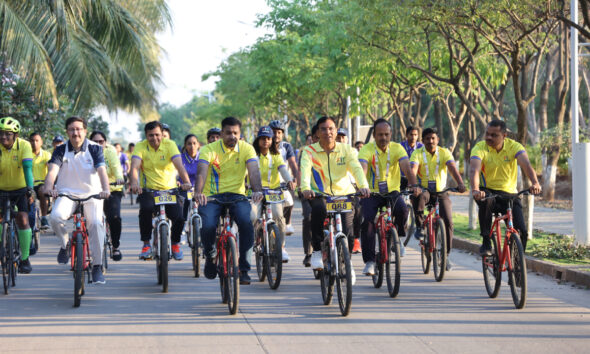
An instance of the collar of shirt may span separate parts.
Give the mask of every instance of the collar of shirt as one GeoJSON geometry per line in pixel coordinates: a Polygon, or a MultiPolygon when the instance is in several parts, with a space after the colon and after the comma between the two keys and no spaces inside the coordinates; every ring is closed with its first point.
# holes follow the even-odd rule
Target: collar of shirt
{"type": "MultiPolygon", "coordinates": [[[[86,151],[88,146],[88,139],[85,139],[82,145],[81,146],[79,151],[86,151]]],[[[68,150],[71,151],[75,152],[76,151],[72,144],[71,143],[69,139],[67,143],[68,145],[68,150]]]]}
{"type": "MultiPolygon", "coordinates": [[[[197,162],[196,158],[194,159],[190,157],[186,151],[184,151],[182,155],[183,155],[186,161],[190,164],[192,164],[197,162]]],[[[198,157],[198,154],[195,156],[198,157]]]]}
{"type": "Polygon", "coordinates": [[[237,142],[234,148],[230,148],[225,145],[221,139],[219,141],[223,153],[228,153],[234,151],[238,152],[239,154],[239,149],[240,141],[237,142]]]}

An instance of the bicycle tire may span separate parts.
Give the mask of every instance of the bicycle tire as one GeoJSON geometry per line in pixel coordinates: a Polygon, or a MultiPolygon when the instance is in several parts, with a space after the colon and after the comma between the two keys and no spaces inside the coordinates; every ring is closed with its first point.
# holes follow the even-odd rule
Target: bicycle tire
{"type": "Polygon", "coordinates": [[[266,271],[265,258],[266,246],[264,243],[263,230],[259,223],[256,229],[255,234],[257,238],[257,244],[255,248],[255,253],[256,269],[258,277],[259,282],[262,282],[266,280],[266,271]]]}
{"type": "Polygon", "coordinates": [[[411,203],[406,203],[410,212],[408,214],[408,218],[406,222],[405,229],[406,227],[405,234],[406,236],[404,240],[404,246],[407,246],[413,235],[415,230],[415,217],[411,203]]]}
{"type": "Polygon", "coordinates": [[[17,227],[13,218],[12,223],[11,231],[9,239],[11,244],[10,249],[10,276],[12,287],[16,287],[16,279],[18,271],[18,264],[20,260],[20,248],[18,240],[16,233],[17,227]]]}
{"type": "Polygon", "coordinates": [[[2,244],[0,251],[1,252],[0,257],[2,272],[4,290],[4,294],[7,295],[9,292],[10,283],[9,264],[8,266],[9,260],[7,247],[8,243],[7,240],[8,228],[8,224],[6,221],[3,225],[1,238],[2,244]]]}
{"type": "Polygon", "coordinates": [[[314,280],[315,279],[317,280],[320,279],[321,275],[321,270],[319,270],[313,269],[314,280]]]}
{"type": "Polygon", "coordinates": [[[159,237],[158,230],[154,227],[152,237],[153,241],[152,254],[149,259],[153,259],[155,260],[157,276],[157,284],[159,285],[163,284],[162,283],[161,264],[159,252],[159,237]]]}
{"type": "Polygon", "coordinates": [[[200,262],[201,258],[200,248],[201,238],[199,224],[196,217],[192,219],[191,231],[192,245],[191,253],[192,259],[192,264],[194,272],[194,277],[199,278],[200,276],[200,262]]]}
{"type": "Polygon", "coordinates": [[[344,237],[340,237],[336,240],[336,244],[338,255],[338,275],[336,278],[336,287],[338,298],[339,306],[342,316],[347,316],[350,312],[352,301],[352,266],[347,243],[344,237]]]}
{"type": "Polygon", "coordinates": [[[383,250],[382,237],[379,232],[376,232],[376,242],[378,242],[378,252],[375,256],[375,273],[372,277],[374,288],[379,288],[382,286],[384,274],[383,275],[384,269],[384,259],[383,252],[386,250],[383,250]]]}
{"type": "Polygon", "coordinates": [[[424,274],[428,274],[430,270],[431,261],[432,259],[428,249],[429,249],[429,246],[426,240],[427,235],[423,238],[425,239],[420,242],[421,252],[421,258],[422,270],[424,274]]]}
{"type": "Polygon", "coordinates": [[[233,315],[237,313],[239,306],[239,280],[238,257],[236,243],[235,239],[233,237],[229,237],[226,246],[227,253],[226,262],[226,266],[228,271],[228,275],[225,279],[225,283],[227,296],[227,301],[229,312],[233,315]]]}
{"type": "Polygon", "coordinates": [[[162,292],[167,293],[168,291],[168,273],[169,249],[168,241],[169,237],[168,233],[168,229],[164,223],[159,226],[159,235],[160,239],[159,246],[160,270],[162,281],[162,292]]]}
{"type": "Polygon", "coordinates": [[[432,264],[434,277],[437,282],[441,282],[443,280],[446,268],[447,258],[447,248],[446,231],[444,222],[442,218],[438,218],[434,226],[434,247],[432,255],[432,264]]]}
{"type": "Polygon", "coordinates": [[[32,242],[33,240],[34,253],[31,253],[31,255],[33,255],[37,253],[39,251],[40,247],[40,229],[37,227],[36,226],[33,232],[33,237],[32,242]]]}
{"type": "Polygon", "coordinates": [[[79,307],[81,302],[81,298],[83,294],[84,290],[84,241],[82,233],[76,232],[73,239],[75,243],[72,251],[74,252],[74,263],[73,267],[74,271],[74,307],[79,307]]]}
{"type": "Polygon", "coordinates": [[[512,266],[508,268],[509,285],[510,285],[513,301],[517,309],[523,309],[526,303],[527,289],[527,276],[526,261],[522,244],[518,233],[512,233],[508,243],[512,266]]]}
{"type": "Polygon", "coordinates": [[[268,255],[265,254],[266,259],[265,266],[268,284],[271,289],[276,290],[279,286],[281,282],[282,272],[282,255],[283,235],[276,224],[272,223],[268,225],[268,236],[269,244],[267,245],[268,249],[268,255]]]}
{"type": "Polygon", "coordinates": [[[390,297],[394,298],[398,295],[400,287],[401,273],[400,242],[398,234],[396,228],[390,228],[387,241],[388,249],[388,261],[385,265],[385,272],[387,283],[388,290],[390,297]],[[392,264],[394,269],[392,271],[392,264]]]}
{"type": "Polygon", "coordinates": [[[482,268],[485,287],[489,297],[494,299],[498,295],[501,284],[501,274],[502,274],[499,262],[499,256],[495,233],[492,233],[491,239],[492,251],[492,256],[482,256],[482,268]]]}
{"type": "Polygon", "coordinates": [[[101,268],[103,275],[106,275],[107,274],[108,266],[108,246],[109,248],[108,241],[108,234],[106,234],[105,237],[104,244],[103,242],[102,262],[101,268]]]}

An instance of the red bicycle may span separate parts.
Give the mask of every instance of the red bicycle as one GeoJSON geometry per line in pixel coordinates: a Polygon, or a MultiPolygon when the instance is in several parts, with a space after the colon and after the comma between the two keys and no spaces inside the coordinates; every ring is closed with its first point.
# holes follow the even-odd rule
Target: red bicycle
{"type": "Polygon", "coordinates": [[[439,214],[439,195],[450,191],[457,192],[457,188],[448,188],[439,192],[429,190],[432,202],[427,203],[427,207],[428,214],[423,224],[423,228],[427,233],[426,237],[420,242],[421,250],[421,260],[423,273],[428,274],[430,270],[431,262],[435,279],[438,283],[443,280],[447,261],[447,238],[445,224],[439,214]]]}
{"type": "Polygon", "coordinates": [[[521,309],[526,305],[527,285],[527,277],[526,262],[523,247],[518,230],[514,229],[512,210],[514,200],[521,195],[526,195],[530,194],[529,190],[524,190],[514,194],[494,193],[489,193],[483,200],[498,198],[508,201],[508,207],[505,214],[498,213],[494,212],[494,221],[489,235],[492,246],[492,256],[482,256],[482,264],[484,281],[489,298],[494,298],[498,295],[501,283],[501,273],[507,271],[514,304],[517,309],[521,309]],[[500,234],[501,236],[500,221],[504,221],[507,226],[504,235],[504,242],[501,249],[497,248],[501,243],[500,234]]]}

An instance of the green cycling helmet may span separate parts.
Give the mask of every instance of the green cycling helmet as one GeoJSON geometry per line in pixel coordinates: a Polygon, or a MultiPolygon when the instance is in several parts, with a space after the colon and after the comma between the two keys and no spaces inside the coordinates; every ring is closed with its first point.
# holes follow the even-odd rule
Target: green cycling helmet
{"type": "Polygon", "coordinates": [[[0,130],[13,132],[14,133],[19,133],[21,128],[20,123],[15,119],[11,117],[2,117],[4,118],[0,118],[0,130]]]}

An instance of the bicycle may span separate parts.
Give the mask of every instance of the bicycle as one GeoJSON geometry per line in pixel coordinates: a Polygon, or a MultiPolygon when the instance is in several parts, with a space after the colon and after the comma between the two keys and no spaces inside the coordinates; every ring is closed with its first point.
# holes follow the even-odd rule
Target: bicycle
{"type": "Polygon", "coordinates": [[[521,195],[526,195],[530,194],[529,190],[523,190],[515,194],[503,193],[490,194],[483,199],[484,200],[495,198],[500,198],[508,201],[508,207],[505,214],[498,213],[494,213],[494,220],[489,235],[492,246],[492,256],[482,256],[482,264],[484,281],[487,292],[490,298],[494,298],[498,295],[501,283],[501,275],[504,270],[508,272],[509,283],[514,303],[517,309],[521,309],[526,305],[527,285],[527,276],[526,261],[523,247],[518,230],[514,228],[513,222],[512,209],[514,200],[521,195]],[[500,235],[500,221],[504,221],[507,226],[504,236],[504,242],[501,250],[497,246],[501,244],[500,235]]]}
{"type": "Polygon", "coordinates": [[[409,195],[410,192],[403,191],[399,194],[397,198],[393,199],[390,194],[370,193],[375,196],[380,196],[386,199],[386,205],[381,208],[377,221],[375,225],[378,238],[376,244],[377,251],[375,259],[376,260],[375,275],[372,276],[373,283],[375,288],[381,288],[384,275],[386,276],[389,295],[393,298],[399,294],[401,273],[400,242],[399,236],[396,228],[392,220],[392,211],[399,197],[409,195]],[[395,269],[391,270],[392,263],[395,269]]]}
{"type": "MultiPolygon", "coordinates": [[[[113,259],[113,250],[111,233],[109,224],[106,220],[106,218],[103,214],[103,222],[105,229],[105,235],[103,249],[103,255],[102,259],[103,259],[102,269],[103,275],[106,275],[108,268],[108,258],[113,259]]],[[[111,186],[118,186],[122,184],[115,182],[109,184],[111,186]]]]}
{"type": "Polygon", "coordinates": [[[357,193],[341,196],[333,196],[323,193],[318,196],[326,199],[326,206],[327,214],[324,224],[324,229],[325,237],[322,243],[322,255],[324,267],[320,272],[320,282],[323,302],[325,306],[330,304],[333,296],[334,283],[336,283],[336,287],[339,303],[339,307],[342,315],[347,316],[350,311],[352,299],[352,267],[348,245],[347,237],[342,230],[342,213],[352,212],[353,201],[350,199],[361,194],[357,193]]]}
{"type": "MultiPolygon", "coordinates": [[[[415,223],[415,216],[413,212],[410,212],[407,219],[405,229],[406,227],[406,233],[405,234],[406,236],[403,243],[404,246],[407,246],[409,242],[412,238],[413,233],[414,234],[416,226],[415,223]]],[[[409,211],[413,210],[413,207],[410,200],[410,194],[404,194],[404,201],[409,211]]]]}
{"type": "Polygon", "coordinates": [[[18,270],[18,264],[20,261],[20,249],[18,239],[16,235],[17,230],[16,219],[17,212],[10,198],[23,195],[25,192],[20,190],[16,191],[10,191],[0,192],[0,198],[2,201],[3,218],[0,251],[0,261],[1,265],[4,290],[4,295],[8,294],[10,286],[15,287],[18,270]]]}
{"type": "Polygon", "coordinates": [[[262,212],[255,228],[255,238],[254,251],[256,259],[256,265],[259,281],[262,282],[267,278],[269,287],[274,290],[278,288],[281,282],[282,268],[282,248],[284,236],[280,231],[273,218],[271,205],[285,202],[282,188],[274,189],[263,188],[264,198],[261,203],[262,212]]]}
{"type": "Polygon", "coordinates": [[[217,270],[219,278],[220,288],[222,303],[227,304],[230,314],[236,314],[239,306],[239,275],[238,262],[237,239],[231,230],[233,222],[228,207],[237,201],[230,203],[224,202],[212,196],[207,197],[207,202],[215,202],[221,204],[225,210],[225,215],[220,217],[221,221],[218,225],[216,236],[216,247],[217,251],[214,262],[217,266],[217,270]]]}
{"type": "Polygon", "coordinates": [[[166,216],[165,205],[177,203],[178,188],[167,190],[155,190],[144,188],[144,192],[152,193],[154,198],[154,204],[159,207],[159,211],[155,212],[152,220],[153,228],[153,244],[151,257],[156,260],[157,280],[158,284],[162,286],[162,292],[168,292],[168,265],[169,261],[172,257],[171,246],[171,240],[170,231],[171,227],[170,222],[166,216]]]}
{"type": "Polygon", "coordinates": [[[434,197],[434,202],[429,202],[426,206],[428,214],[423,223],[423,228],[426,232],[424,239],[420,241],[421,253],[421,261],[423,273],[428,275],[432,262],[434,277],[437,282],[443,281],[447,260],[447,241],[446,228],[443,220],[439,214],[439,201],[438,199],[440,195],[450,191],[457,192],[457,188],[448,188],[439,192],[428,190],[431,196],[431,201],[434,197]]]}
{"type": "Polygon", "coordinates": [[[191,202],[191,209],[189,210],[188,221],[188,235],[191,235],[188,238],[189,247],[191,248],[191,253],[193,272],[194,270],[194,276],[198,278],[200,275],[200,264],[201,258],[203,254],[201,250],[201,235],[200,233],[202,225],[202,221],[200,216],[198,213],[198,203],[194,200],[192,191],[187,191],[187,197],[191,202]]]}

